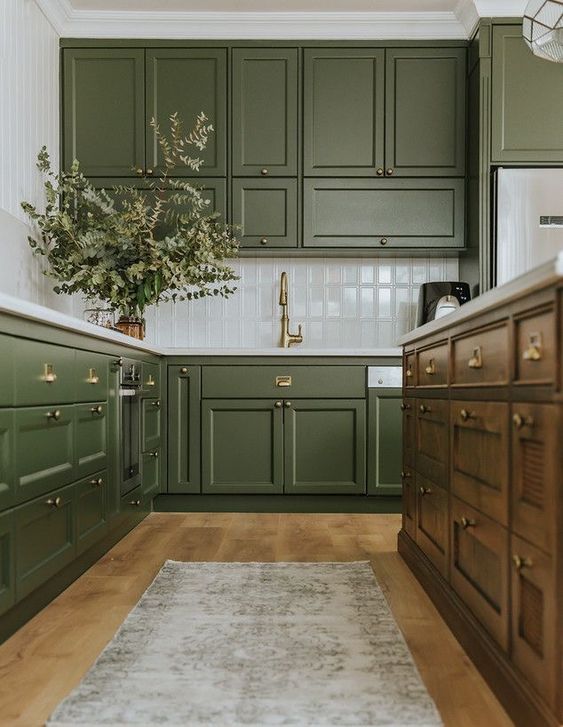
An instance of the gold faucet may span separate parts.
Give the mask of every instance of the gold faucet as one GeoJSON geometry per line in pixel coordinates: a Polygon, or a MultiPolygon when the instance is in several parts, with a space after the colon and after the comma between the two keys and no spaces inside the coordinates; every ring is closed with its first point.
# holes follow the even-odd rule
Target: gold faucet
{"type": "Polygon", "coordinates": [[[302,325],[298,324],[298,331],[297,335],[291,334],[289,330],[288,303],[288,280],[286,271],[281,273],[279,305],[282,307],[281,328],[281,334],[280,345],[284,348],[288,348],[293,344],[297,344],[302,343],[303,339],[302,332],[302,325]]]}

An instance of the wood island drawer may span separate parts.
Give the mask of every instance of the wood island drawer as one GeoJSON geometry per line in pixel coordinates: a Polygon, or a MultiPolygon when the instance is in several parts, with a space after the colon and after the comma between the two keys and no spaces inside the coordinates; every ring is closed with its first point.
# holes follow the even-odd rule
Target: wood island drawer
{"type": "Polygon", "coordinates": [[[401,473],[402,483],[402,516],[403,528],[410,536],[414,540],[416,536],[416,475],[413,469],[405,465],[401,473]]]}
{"type": "Polygon", "coordinates": [[[442,487],[448,487],[449,421],[449,401],[439,399],[418,399],[417,403],[416,442],[416,470],[442,487]]]}
{"type": "Polygon", "coordinates": [[[75,350],[63,347],[19,338],[16,343],[15,358],[16,362],[15,375],[16,386],[15,393],[15,404],[19,406],[66,403],[72,403],[76,398],[75,350]]]}
{"type": "Polygon", "coordinates": [[[453,496],[451,517],[452,529],[452,542],[450,576],[450,582],[457,593],[503,649],[508,650],[509,626],[509,560],[508,556],[509,538],[507,529],[453,496]]]}
{"type": "Polygon", "coordinates": [[[466,502],[504,525],[508,525],[508,475],[509,451],[508,404],[500,402],[452,401],[451,406],[452,447],[451,462],[451,485],[453,493],[466,502]]]}
{"type": "Polygon", "coordinates": [[[417,364],[416,368],[418,376],[417,386],[445,386],[448,382],[448,344],[444,343],[426,349],[417,351],[417,364]]]}
{"type": "Polygon", "coordinates": [[[520,317],[515,320],[515,340],[516,344],[515,365],[515,382],[519,384],[553,384],[555,380],[556,362],[556,348],[557,340],[554,310],[550,309],[520,317]]]}
{"type": "Polygon", "coordinates": [[[366,398],[366,371],[364,366],[300,366],[279,364],[270,366],[205,366],[202,372],[202,386],[203,398],[301,398],[366,398]]]}
{"type": "Polygon", "coordinates": [[[416,400],[408,398],[401,403],[401,408],[403,415],[403,458],[404,464],[413,467],[415,466],[416,442],[416,400]]]}
{"type": "Polygon", "coordinates": [[[108,377],[110,357],[88,351],[78,350],[76,354],[76,402],[105,401],[108,397],[108,377]]]}
{"type": "Polygon", "coordinates": [[[509,333],[507,322],[487,328],[475,331],[468,335],[452,339],[452,358],[453,364],[452,385],[457,386],[494,385],[506,385],[509,380],[509,333]]]}
{"type": "Polygon", "coordinates": [[[448,561],[449,528],[448,505],[448,492],[423,476],[417,473],[416,478],[416,541],[418,545],[445,579],[447,577],[448,561]]]}
{"type": "Polygon", "coordinates": [[[404,387],[408,388],[411,387],[415,387],[416,383],[415,370],[416,359],[416,355],[414,351],[413,352],[405,353],[404,358],[404,387]]]}

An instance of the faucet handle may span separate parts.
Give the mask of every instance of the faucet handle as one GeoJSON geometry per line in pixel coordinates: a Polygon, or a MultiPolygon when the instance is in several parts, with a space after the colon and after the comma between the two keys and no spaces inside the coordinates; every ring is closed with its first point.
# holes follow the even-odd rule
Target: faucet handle
{"type": "Polygon", "coordinates": [[[302,324],[298,324],[298,332],[297,337],[302,337],[302,324]]]}

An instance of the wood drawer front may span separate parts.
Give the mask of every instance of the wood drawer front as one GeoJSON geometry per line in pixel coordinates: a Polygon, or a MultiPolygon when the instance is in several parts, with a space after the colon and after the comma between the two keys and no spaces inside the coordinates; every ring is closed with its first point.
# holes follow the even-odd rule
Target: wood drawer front
{"type": "Polygon", "coordinates": [[[15,602],[15,542],[14,519],[13,510],[5,513],[0,514],[0,615],[9,609],[15,602]]]}
{"type": "Polygon", "coordinates": [[[15,501],[19,503],[48,492],[58,486],[69,483],[76,479],[74,462],[75,462],[74,442],[75,436],[75,412],[73,406],[24,408],[15,412],[15,484],[16,488],[15,501]]]}
{"type": "Polygon", "coordinates": [[[448,487],[449,413],[449,404],[447,400],[429,399],[418,399],[417,404],[416,449],[416,470],[442,487],[448,487]]]}
{"type": "Polygon", "coordinates": [[[447,384],[448,380],[448,344],[446,343],[417,352],[417,360],[418,386],[443,386],[447,384]]]}
{"type": "Polygon", "coordinates": [[[78,477],[85,477],[107,467],[108,453],[108,428],[107,405],[105,401],[86,404],[80,404],[75,406],[76,426],[76,464],[78,477]]]}
{"type": "Polygon", "coordinates": [[[405,465],[401,474],[402,478],[402,520],[403,528],[410,536],[414,540],[416,536],[416,476],[414,470],[405,465]]]}
{"type": "Polygon", "coordinates": [[[316,398],[366,398],[366,371],[364,366],[298,366],[281,364],[273,366],[208,366],[203,368],[202,377],[202,386],[203,398],[316,398]]]}
{"type": "Polygon", "coordinates": [[[448,492],[444,489],[417,473],[416,478],[416,542],[438,570],[443,577],[447,578],[449,531],[448,492]]]}
{"type": "Polygon", "coordinates": [[[509,630],[509,603],[508,599],[509,581],[509,538],[507,529],[475,510],[456,498],[452,496],[452,540],[450,578],[452,586],[478,619],[505,651],[508,649],[509,630]]]}
{"type": "Polygon", "coordinates": [[[158,397],[161,391],[160,370],[160,365],[151,363],[143,362],[142,365],[142,391],[158,397]]]}
{"type": "Polygon", "coordinates": [[[75,350],[26,339],[18,339],[16,343],[16,367],[15,376],[16,380],[15,401],[16,406],[40,405],[58,403],[69,403],[75,401],[76,391],[75,350]]]}
{"type": "Polygon", "coordinates": [[[102,354],[78,350],[76,353],[76,402],[105,401],[108,397],[108,375],[111,358],[102,354]]]}
{"type": "Polygon", "coordinates": [[[147,398],[142,400],[141,424],[142,438],[142,446],[143,452],[159,447],[161,439],[161,402],[159,399],[147,398]]]}
{"type": "Polygon", "coordinates": [[[530,384],[551,384],[555,383],[556,359],[556,341],[557,343],[555,317],[553,308],[540,313],[515,319],[515,328],[516,353],[515,360],[515,383],[530,384]]]}
{"type": "Polygon", "coordinates": [[[103,470],[75,484],[76,510],[76,532],[77,554],[82,553],[101,539],[108,529],[107,506],[107,494],[108,478],[107,471],[103,470]]]}
{"type": "Polygon", "coordinates": [[[489,403],[470,401],[453,401],[451,405],[452,429],[451,484],[453,493],[471,505],[504,525],[508,525],[508,465],[509,456],[508,419],[509,411],[507,403],[489,403]]]}
{"type": "Polygon", "coordinates": [[[16,597],[20,600],[55,574],[75,557],[75,530],[74,485],[53,492],[48,495],[23,505],[15,510],[16,532],[16,597]]]}
{"type": "Polygon", "coordinates": [[[416,439],[416,403],[414,399],[404,399],[401,405],[401,409],[403,413],[403,460],[405,464],[410,467],[415,467],[416,439]]]}
{"type": "Polygon", "coordinates": [[[498,326],[474,332],[469,335],[452,340],[452,356],[453,364],[452,385],[503,385],[508,383],[509,377],[509,363],[508,359],[509,347],[509,336],[508,325],[505,323],[498,326]]]}
{"type": "Polygon", "coordinates": [[[151,500],[160,492],[160,449],[154,449],[154,450],[143,454],[142,467],[142,492],[143,498],[151,500]]]}
{"type": "Polygon", "coordinates": [[[512,504],[512,528],[514,532],[530,541],[547,552],[554,552],[555,544],[555,524],[557,508],[557,489],[560,473],[559,433],[560,429],[559,406],[550,404],[512,403],[512,486],[511,490],[512,504]]]}
{"type": "Polygon", "coordinates": [[[519,537],[511,536],[511,566],[512,570],[511,591],[512,615],[512,660],[534,687],[544,698],[552,708],[556,707],[558,666],[556,656],[556,651],[560,636],[558,620],[556,590],[556,570],[554,560],[519,537]]]}
{"type": "Polygon", "coordinates": [[[411,352],[404,355],[404,387],[408,388],[415,387],[416,383],[415,368],[416,360],[416,356],[415,352],[411,352]]]}

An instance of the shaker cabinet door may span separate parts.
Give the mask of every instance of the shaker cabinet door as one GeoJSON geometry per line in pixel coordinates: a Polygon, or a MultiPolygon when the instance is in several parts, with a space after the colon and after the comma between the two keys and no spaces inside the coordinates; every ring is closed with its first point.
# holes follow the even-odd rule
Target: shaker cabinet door
{"type": "Polygon", "coordinates": [[[241,227],[239,234],[241,247],[248,248],[255,247],[261,249],[296,247],[298,242],[297,205],[297,181],[293,179],[239,179],[233,179],[233,223],[241,227]]]}
{"type": "Polygon", "coordinates": [[[167,434],[168,450],[168,493],[199,493],[201,488],[200,468],[200,394],[201,368],[196,366],[175,366],[168,366],[168,430],[167,434]]]}
{"type": "Polygon", "coordinates": [[[368,494],[375,495],[401,495],[402,488],[401,470],[403,433],[402,435],[403,417],[401,409],[402,397],[402,390],[397,388],[381,389],[374,388],[369,390],[368,397],[368,494]]]}

